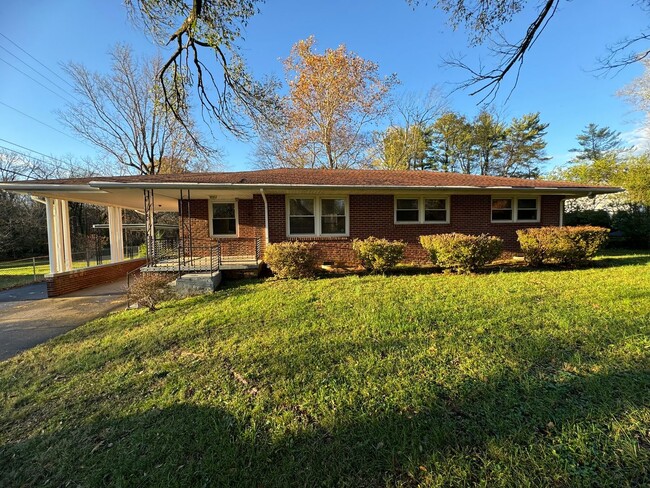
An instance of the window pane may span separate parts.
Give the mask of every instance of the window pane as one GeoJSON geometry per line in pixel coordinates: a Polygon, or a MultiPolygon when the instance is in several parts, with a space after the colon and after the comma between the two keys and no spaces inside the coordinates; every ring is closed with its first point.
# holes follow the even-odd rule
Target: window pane
{"type": "Polygon", "coordinates": [[[321,199],[321,213],[323,216],[330,215],[345,216],[345,199],[321,199]]]}
{"type": "Polygon", "coordinates": [[[419,222],[419,214],[418,210],[400,210],[398,209],[396,213],[396,220],[399,222],[419,222]]]}
{"type": "Polygon", "coordinates": [[[315,220],[313,216],[308,217],[290,217],[290,234],[315,234],[315,220]]]}
{"type": "Polygon", "coordinates": [[[425,210],[445,210],[446,208],[446,199],[425,199],[425,210]]]}
{"type": "Polygon", "coordinates": [[[493,199],[492,202],[492,208],[493,210],[502,209],[512,209],[512,199],[493,199]]]}
{"type": "Polygon", "coordinates": [[[518,220],[537,220],[537,210],[535,209],[518,209],[518,211],[517,216],[518,220]]]}
{"type": "Polygon", "coordinates": [[[397,199],[396,202],[396,208],[399,210],[417,210],[418,208],[418,199],[397,199]]]}
{"type": "Polygon", "coordinates": [[[323,216],[321,220],[321,234],[344,234],[346,230],[346,221],[345,216],[323,216]]]}
{"type": "Polygon", "coordinates": [[[218,235],[236,235],[236,221],[234,218],[230,219],[225,219],[217,218],[213,220],[213,234],[218,235]]]}
{"type": "Polygon", "coordinates": [[[235,203],[213,203],[213,218],[235,218],[235,203]]]}
{"type": "Polygon", "coordinates": [[[314,216],[314,199],[290,199],[290,215],[295,215],[314,216]]]}
{"type": "Polygon", "coordinates": [[[537,207],[537,199],[518,199],[518,208],[521,209],[536,209],[537,207]]]}
{"type": "Polygon", "coordinates": [[[492,220],[497,221],[503,220],[504,221],[511,221],[512,219],[512,210],[510,209],[506,209],[502,210],[492,210],[492,220]]]}
{"type": "Polygon", "coordinates": [[[445,222],[447,219],[447,215],[446,210],[425,210],[425,221],[430,222],[445,222]]]}

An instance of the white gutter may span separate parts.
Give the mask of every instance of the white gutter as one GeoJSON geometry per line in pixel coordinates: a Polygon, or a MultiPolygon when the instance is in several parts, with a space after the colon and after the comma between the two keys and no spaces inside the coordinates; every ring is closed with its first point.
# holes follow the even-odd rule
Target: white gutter
{"type": "Polygon", "coordinates": [[[56,190],[88,192],[97,193],[106,193],[101,191],[96,187],[87,185],[69,184],[63,184],[59,183],[53,184],[39,183],[35,184],[23,183],[0,183],[0,189],[11,190],[23,190],[46,191],[56,190]]]}
{"type": "MultiPolygon", "coordinates": [[[[545,191],[580,192],[617,193],[624,190],[616,187],[556,187],[500,186],[413,186],[387,185],[382,186],[366,185],[334,185],[312,184],[263,184],[264,188],[277,190],[288,189],[342,189],[349,190],[353,189],[372,190],[399,190],[403,191],[412,190],[418,191],[427,190],[443,191],[448,190],[483,190],[488,191],[492,190],[507,191],[545,191]]],[[[92,181],[88,184],[96,188],[119,189],[137,188],[142,189],[183,189],[188,188],[193,189],[197,188],[204,189],[256,189],[260,187],[260,183],[199,183],[171,182],[157,183],[135,182],[131,183],[119,182],[92,181]]]]}
{"type": "Polygon", "coordinates": [[[269,225],[268,208],[268,204],[266,196],[263,188],[260,188],[260,192],[264,202],[264,206],[265,226],[266,233],[265,240],[266,244],[269,244],[269,225]]]}

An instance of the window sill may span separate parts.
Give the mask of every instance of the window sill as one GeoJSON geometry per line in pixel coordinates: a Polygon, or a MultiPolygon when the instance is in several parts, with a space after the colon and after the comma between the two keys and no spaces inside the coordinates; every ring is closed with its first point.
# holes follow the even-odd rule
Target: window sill
{"type": "Polygon", "coordinates": [[[448,225],[451,223],[448,221],[436,221],[414,222],[401,222],[395,221],[394,224],[397,225],[448,225]]]}
{"type": "Polygon", "coordinates": [[[287,240],[302,241],[322,241],[320,240],[338,241],[336,240],[342,241],[349,240],[351,236],[347,235],[325,236],[299,236],[287,235],[287,240]]]}

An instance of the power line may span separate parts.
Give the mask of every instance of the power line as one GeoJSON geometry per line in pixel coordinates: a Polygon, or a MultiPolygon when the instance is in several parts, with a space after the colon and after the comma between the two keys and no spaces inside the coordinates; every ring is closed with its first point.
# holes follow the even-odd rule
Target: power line
{"type": "Polygon", "coordinates": [[[1,101],[0,100],[0,105],[3,105],[8,108],[47,127],[55,131],[87,146],[90,147],[89,145],[84,142],[79,140],[64,132],[48,124],[13,107],[1,101]]]}
{"type": "MultiPolygon", "coordinates": [[[[39,160],[39,159],[32,156],[28,154],[9,148],[5,146],[0,145],[0,148],[3,149],[7,150],[13,153],[20,155],[29,159],[34,160],[34,159],[39,160]]],[[[11,170],[6,169],[2,169],[4,170],[12,172],[18,174],[27,178],[31,177],[24,174],[20,174],[11,170]]],[[[47,162],[42,160],[40,160],[42,162],[47,164],[47,162]]]]}
{"type": "Polygon", "coordinates": [[[0,48],[19,61],[44,79],[67,95],[73,98],[77,97],[58,84],[54,82],[51,78],[45,75],[41,72],[7,49],[3,46],[0,45],[0,48]]]}
{"type": "Polygon", "coordinates": [[[68,163],[49,155],[40,152],[25,146],[0,138],[0,141],[7,143],[20,148],[50,159],[64,165],[67,165],[68,163]]]}
{"type": "Polygon", "coordinates": [[[68,81],[62,77],[40,61],[33,56],[5,35],[0,32],[0,36],[4,38],[28,56],[46,69],[54,75],[74,89],[75,87],[68,81]]]}
{"type": "Polygon", "coordinates": [[[10,173],[17,176],[21,176],[28,179],[32,178],[32,176],[29,176],[23,173],[18,172],[7,168],[0,168],[0,173],[4,173],[5,172],[10,173]]]}
{"type": "Polygon", "coordinates": [[[23,71],[18,68],[4,59],[0,57],[0,61],[2,61],[19,72],[33,81],[42,87],[46,89],[66,102],[71,103],[71,101],[65,97],[42,83],[23,71]]]}

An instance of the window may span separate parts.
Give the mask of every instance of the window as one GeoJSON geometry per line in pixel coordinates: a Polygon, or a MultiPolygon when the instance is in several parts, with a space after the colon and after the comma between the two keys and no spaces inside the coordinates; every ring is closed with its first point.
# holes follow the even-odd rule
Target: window
{"type": "Polygon", "coordinates": [[[539,215],[539,197],[532,198],[492,198],[491,213],[491,218],[492,222],[538,222],[540,218],[539,215]]]}
{"type": "Polygon", "coordinates": [[[492,198],[492,221],[513,221],[513,200],[508,198],[500,198],[496,199],[492,198]]]}
{"type": "Polygon", "coordinates": [[[424,198],[424,222],[447,222],[447,199],[428,199],[424,198]]]}
{"type": "Polygon", "coordinates": [[[419,213],[419,199],[396,199],[396,222],[420,222],[419,213]]]}
{"type": "Polygon", "coordinates": [[[517,221],[538,221],[538,211],[537,202],[538,202],[536,198],[528,198],[524,199],[518,199],[517,204],[517,221]]]}
{"type": "Polygon", "coordinates": [[[419,197],[417,198],[395,198],[395,223],[399,224],[418,223],[449,223],[449,202],[448,198],[433,198],[419,197]]]}
{"type": "Polygon", "coordinates": [[[213,202],[211,207],[212,209],[212,235],[221,236],[236,236],[237,230],[236,203],[234,202],[213,202]]]}
{"type": "Polygon", "coordinates": [[[346,234],[346,221],[345,200],[341,198],[329,199],[321,199],[321,234],[346,234]]]}
{"type": "Polygon", "coordinates": [[[288,216],[287,231],[289,236],[344,236],[348,234],[348,222],[347,199],[343,197],[324,197],[320,198],[312,197],[292,197],[287,199],[288,216]]]}
{"type": "Polygon", "coordinates": [[[302,198],[300,199],[293,198],[289,200],[289,234],[295,235],[304,234],[315,234],[315,200],[302,198]]]}

